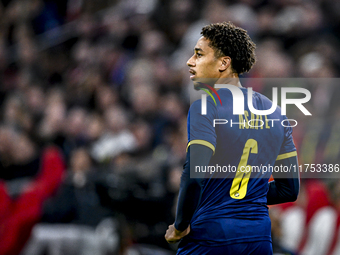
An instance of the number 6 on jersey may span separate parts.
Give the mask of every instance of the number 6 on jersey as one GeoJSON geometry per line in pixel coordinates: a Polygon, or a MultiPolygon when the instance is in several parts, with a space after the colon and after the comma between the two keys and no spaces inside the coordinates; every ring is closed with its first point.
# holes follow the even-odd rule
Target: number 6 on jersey
{"type": "Polygon", "coordinates": [[[232,185],[230,191],[230,196],[235,199],[242,199],[246,196],[248,183],[251,173],[251,166],[247,164],[249,156],[250,153],[257,154],[258,152],[258,145],[256,140],[252,139],[248,139],[243,150],[243,155],[242,153],[241,159],[239,163],[235,177],[233,180],[232,185]],[[242,172],[241,170],[242,167],[242,172]]]}

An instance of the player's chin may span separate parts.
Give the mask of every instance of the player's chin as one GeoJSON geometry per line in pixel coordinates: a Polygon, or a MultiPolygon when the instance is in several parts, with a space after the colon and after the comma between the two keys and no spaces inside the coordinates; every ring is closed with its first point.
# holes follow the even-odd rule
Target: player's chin
{"type": "Polygon", "coordinates": [[[198,85],[194,85],[194,89],[198,91],[199,89],[200,91],[200,86],[198,85]]]}
{"type": "Polygon", "coordinates": [[[202,89],[202,83],[197,80],[198,79],[193,79],[193,83],[195,91],[196,90],[200,90],[201,87],[202,89]]]}

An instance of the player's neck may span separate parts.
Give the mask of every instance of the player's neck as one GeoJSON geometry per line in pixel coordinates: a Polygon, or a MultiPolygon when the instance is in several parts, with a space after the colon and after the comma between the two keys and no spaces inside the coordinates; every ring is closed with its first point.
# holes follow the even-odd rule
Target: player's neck
{"type": "Polygon", "coordinates": [[[239,79],[238,75],[234,73],[230,73],[229,75],[225,75],[225,77],[223,77],[223,76],[219,78],[215,84],[226,84],[233,85],[237,87],[242,87],[242,86],[239,79]]]}

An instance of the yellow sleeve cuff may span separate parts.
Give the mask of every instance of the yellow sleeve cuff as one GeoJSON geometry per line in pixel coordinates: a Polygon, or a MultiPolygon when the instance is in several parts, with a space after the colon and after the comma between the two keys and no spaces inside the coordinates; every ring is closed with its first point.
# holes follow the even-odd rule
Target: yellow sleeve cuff
{"type": "Polygon", "coordinates": [[[291,152],[278,155],[278,156],[276,160],[280,160],[288,158],[295,156],[297,156],[297,152],[295,151],[293,151],[291,152]]]}
{"type": "Polygon", "coordinates": [[[186,151],[188,151],[189,146],[194,144],[198,144],[203,145],[209,148],[213,151],[213,155],[215,152],[215,147],[211,143],[204,140],[193,140],[188,143],[186,151]]]}

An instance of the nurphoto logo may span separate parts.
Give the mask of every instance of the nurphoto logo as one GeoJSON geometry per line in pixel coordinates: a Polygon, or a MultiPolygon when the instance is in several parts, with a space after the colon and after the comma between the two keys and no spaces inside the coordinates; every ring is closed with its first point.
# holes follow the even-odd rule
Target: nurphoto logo
{"type": "MultiPolygon", "coordinates": [[[[311,95],[310,91],[304,88],[290,87],[281,87],[281,110],[282,115],[286,115],[286,104],[294,104],[306,115],[313,115],[301,104],[307,103],[311,99],[311,95]],[[286,97],[287,93],[301,93],[305,95],[305,98],[293,99],[287,99],[286,97]]],[[[214,88],[226,88],[230,90],[232,94],[233,98],[233,114],[235,115],[244,114],[244,96],[240,88],[233,85],[223,84],[216,84],[214,88]]],[[[253,107],[252,97],[248,97],[248,105],[249,109],[253,114],[260,115],[268,115],[274,112],[276,108],[278,95],[276,86],[275,88],[274,86],[273,91],[273,103],[271,108],[267,110],[258,110],[253,107]]],[[[207,95],[202,93],[201,100],[202,98],[201,113],[202,115],[206,115],[207,111],[207,95]]],[[[217,91],[207,84],[203,84],[214,92],[222,105],[222,103],[217,91]]],[[[216,102],[211,93],[206,89],[199,88],[208,93],[213,99],[216,106],[216,102]]],[[[248,89],[248,95],[252,95],[253,91],[250,86],[248,89]]]]}
{"type": "MultiPolygon", "coordinates": [[[[296,106],[304,115],[313,115],[302,105],[307,102],[311,99],[311,95],[310,91],[304,88],[292,87],[281,87],[281,115],[286,115],[286,107],[288,104],[292,104],[296,106]],[[304,95],[304,98],[287,99],[287,93],[299,93],[304,95]]],[[[240,88],[233,85],[223,84],[216,84],[215,87],[216,89],[223,88],[229,89],[232,94],[233,100],[233,115],[242,115],[245,113],[244,106],[244,95],[240,88]]],[[[277,119],[267,119],[266,116],[271,114],[275,111],[277,107],[278,97],[278,91],[277,87],[272,87],[272,105],[270,109],[263,110],[259,110],[254,108],[252,100],[252,96],[248,96],[247,104],[249,109],[251,113],[256,115],[265,116],[265,122],[271,122],[273,127],[275,121],[280,121],[277,119]]],[[[207,115],[207,94],[212,98],[217,107],[217,104],[215,99],[210,91],[216,94],[222,106],[222,103],[217,91],[212,87],[206,84],[202,84],[207,88],[198,88],[208,93],[201,95],[201,115],[207,115]]],[[[253,126],[253,124],[256,120],[251,119],[246,121],[249,123],[244,123],[245,127],[247,125],[251,127],[261,127],[266,123],[260,119],[260,126],[253,126]]],[[[294,127],[299,123],[293,119],[288,119],[281,121],[281,126],[289,126],[289,121],[296,122],[291,126],[294,127]]],[[[223,119],[214,119],[213,126],[220,124],[227,124],[229,120],[223,119]]],[[[252,95],[253,91],[251,87],[247,87],[248,95],[252,95]]],[[[234,123],[235,124],[241,124],[239,123],[234,123]]],[[[231,122],[232,127],[232,119],[231,122]]]]}

